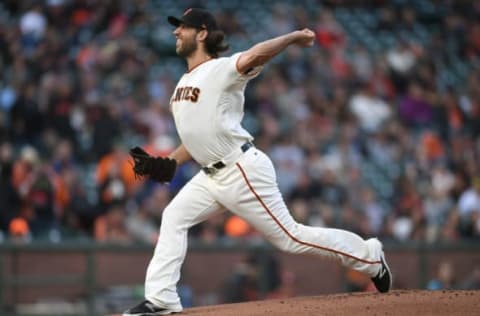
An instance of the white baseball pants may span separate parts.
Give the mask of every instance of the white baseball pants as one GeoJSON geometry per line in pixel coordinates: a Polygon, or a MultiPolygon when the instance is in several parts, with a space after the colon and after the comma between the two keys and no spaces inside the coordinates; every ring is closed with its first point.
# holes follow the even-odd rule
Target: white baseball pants
{"type": "Polygon", "coordinates": [[[236,163],[227,166],[214,175],[206,175],[202,170],[187,183],[164,210],[158,242],[146,273],[145,298],[158,305],[181,311],[181,304],[175,287],[179,280],[181,267],[187,251],[187,233],[189,228],[203,221],[214,214],[227,209],[244,219],[265,236],[273,245],[286,252],[316,255],[337,260],[343,265],[374,277],[380,269],[381,244],[373,239],[366,241],[354,233],[338,229],[310,227],[295,222],[285,204],[277,185],[275,171],[271,161],[263,152],[254,147],[239,156],[236,163]]]}

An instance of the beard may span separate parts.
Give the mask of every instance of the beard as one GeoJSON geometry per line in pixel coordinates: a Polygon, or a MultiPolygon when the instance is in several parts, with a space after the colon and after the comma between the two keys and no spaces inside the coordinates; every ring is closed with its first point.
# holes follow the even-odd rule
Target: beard
{"type": "Polygon", "coordinates": [[[184,40],[181,46],[180,46],[176,49],[176,53],[180,56],[185,58],[188,57],[196,51],[198,46],[197,42],[193,39],[189,39],[191,40],[184,40]]]}

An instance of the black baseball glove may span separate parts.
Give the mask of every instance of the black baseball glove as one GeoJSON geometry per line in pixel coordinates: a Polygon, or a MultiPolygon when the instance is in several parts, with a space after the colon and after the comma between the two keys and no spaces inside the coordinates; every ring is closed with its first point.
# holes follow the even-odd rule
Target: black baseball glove
{"type": "Polygon", "coordinates": [[[158,182],[163,183],[170,182],[172,179],[175,173],[177,165],[176,160],[168,158],[158,157],[154,157],[150,155],[141,148],[137,146],[129,150],[134,162],[133,169],[136,176],[141,177],[147,177],[158,182]]]}

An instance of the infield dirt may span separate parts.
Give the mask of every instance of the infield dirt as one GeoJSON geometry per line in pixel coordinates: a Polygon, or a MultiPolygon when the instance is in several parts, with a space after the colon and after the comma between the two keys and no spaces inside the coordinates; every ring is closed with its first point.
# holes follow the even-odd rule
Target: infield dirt
{"type": "Polygon", "coordinates": [[[386,294],[368,293],[339,294],[308,297],[300,297],[288,299],[267,300],[244,303],[208,306],[185,309],[182,313],[173,315],[218,316],[295,316],[340,315],[371,316],[376,315],[403,316],[430,315],[443,316],[460,315],[465,316],[480,315],[480,291],[455,291],[395,290],[386,294]]]}

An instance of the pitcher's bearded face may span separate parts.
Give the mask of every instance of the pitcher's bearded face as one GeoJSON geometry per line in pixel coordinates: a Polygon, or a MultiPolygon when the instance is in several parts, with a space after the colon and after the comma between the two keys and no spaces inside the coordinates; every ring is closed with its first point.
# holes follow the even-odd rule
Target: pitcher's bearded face
{"type": "Polygon", "coordinates": [[[188,28],[180,26],[175,33],[177,38],[176,45],[176,52],[179,56],[183,57],[187,57],[197,50],[198,44],[196,40],[197,30],[192,28],[188,28]]]}
{"type": "Polygon", "coordinates": [[[187,57],[191,55],[196,50],[198,46],[197,42],[193,39],[193,40],[182,41],[182,43],[176,47],[176,52],[179,56],[183,57],[187,57]]]}

